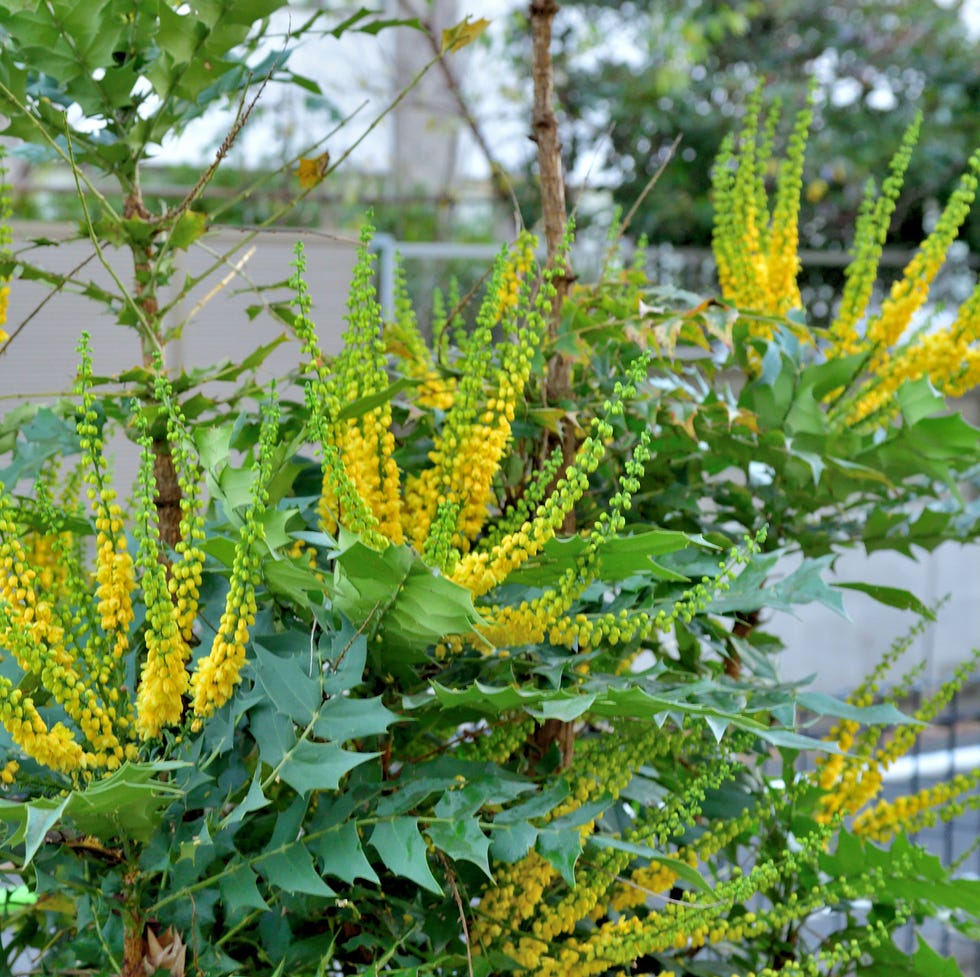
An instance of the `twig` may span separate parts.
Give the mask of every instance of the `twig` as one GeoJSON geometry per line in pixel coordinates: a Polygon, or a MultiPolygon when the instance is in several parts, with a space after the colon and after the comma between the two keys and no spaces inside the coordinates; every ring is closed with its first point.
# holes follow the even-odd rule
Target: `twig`
{"type": "Polygon", "coordinates": [[[17,337],[27,325],[61,289],[63,289],[70,279],[95,257],[94,253],[88,256],[61,278],[57,285],[47,292],[45,296],[22,322],[15,328],[6,341],[0,348],[0,358],[4,355],[17,337]]]}
{"type": "Polygon", "coordinates": [[[619,233],[620,239],[625,233],[633,218],[647,196],[652,190],[664,172],[667,166],[671,161],[683,137],[679,134],[668,149],[666,155],[657,170],[647,182],[621,223],[619,233]]]}
{"type": "Polygon", "coordinates": [[[502,204],[513,208],[515,227],[518,232],[524,227],[518,199],[504,167],[496,158],[462,90],[459,80],[445,56],[431,22],[423,19],[408,0],[402,0],[402,4],[410,14],[415,16],[423,26],[431,47],[438,58],[439,67],[445,79],[447,88],[457,105],[460,116],[467,127],[490,168],[491,184],[495,195],[502,204]]]}
{"type": "Polygon", "coordinates": [[[472,954],[468,926],[464,906],[456,882],[455,874],[447,857],[441,850],[436,849],[436,853],[443,865],[447,880],[457,906],[463,931],[464,943],[466,950],[468,977],[474,977],[472,954]]]}
{"type": "Polygon", "coordinates": [[[235,120],[216,152],[214,159],[178,205],[168,211],[161,217],[154,219],[151,223],[176,222],[200,195],[209,183],[220,165],[226,157],[248,120],[278,66],[282,62],[280,58],[275,60],[262,80],[255,95],[246,106],[245,99],[247,86],[237,107],[235,120]]]}
{"type": "Polygon", "coordinates": [[[76,185],[76,190],[83,212],[89,236],[100,262],[118,287],[124,299],[137,315],[138,329],[156,350],[162,354],[162,350],[143,310],[131,295],[105,256],[94,227],[81,185],[79,170],[74,158],[70,131],[66,120],[66,138],[68,149],[68,158],[76,185]]]}
{"type": "Polygon", "coordinates": [[[253,244],[234,264],[227,262],[232,270],[223,278],[201,299],[195,304],[187,315],[179,324],[168,331],[168,336],[180,334],[186,324],[198,314],[210,300],[214,297],[236,277],[242,274],[242,270],[255,253],[257,246],[253,244]]]}

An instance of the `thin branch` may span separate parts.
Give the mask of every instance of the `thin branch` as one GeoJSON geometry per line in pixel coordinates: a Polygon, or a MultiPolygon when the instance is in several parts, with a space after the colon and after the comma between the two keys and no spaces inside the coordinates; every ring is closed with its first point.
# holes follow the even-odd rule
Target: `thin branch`
{"type": "MultiPolygon", "coordinates": [[[[324,179],[335,171],[404,99],[439,59],[433,58],[421,68],[406,87],[367,127],[364,131],[329,167],[324,174],[324,179]]],[[[251,242],[260,231],[277,222],[299,205],[315,188],[315,184],[302,190],[287,203],[271,214],[229,251],[224,255],[227,259],[251,242]]],[[[194,279],[189,281],[190,286],[205,279],[224,263],[219,260],[194,279]]],[[[360,110],[360,106],[344,120],[333,130],[335,132],[360,110]]],[[[325,137],[313,146],[320,146],[329,137],[325,137]]]]}
{"type": "Polygon", "coordinates": [[[621,223],[619,234],[620,238],[624,235],[637,211],[662,176],[667,166],[672,160],[684,136],[678,135],[668,149],[665,157],[656,171],[647,182],[621,223]]]}
{"type": "MultiPolygon", "coordinates": [[[[0,80],[0,93],[14,105],[31,123],[40,132],[47,143],[57,154],[61,159],[72,167],[76,188],[80,179],[98,200],[110,217],[118,223],[121,219],[107,199],[89,178],[83,173],[77,170],[75,161],[70,149],[71,131],[65,114],[65,121],[66,133],[69,143],[69,153],[62,149],[48,131],[44,124],[16,96],[4,83],[0,80]]],[[[83,144],[91,146],[92,144],[76,131],[75,139],[83,144]]]]}
{"type": "Polygon", "coordinates": [[[459,80],[441,49],[441,45],[431,22],[423,19],[408,0],[402,0],[402,4],[410,14],[416,17],[422,25],[426,36],[434,53],[438,58],[438,64],[446,83],[447,90],[456,102],[459,114],[484,157],[490,169],[492,187],[494,194],[500,203],[513,209],[516,231],[522,230],[523,223],[519,202],[505,168],[496,157],[485,135],[464,94],[459,80]]]}
{"type": "MultiPolygon", "coordinates": [[[[219,258],[231,268],[230,272],[224,277],[201,299],[194,305],[190,311],[179,323],[167,330],[165,337],[166,341],[180,336],[186,325],[203,309],[205,305],[219,293],[235,278],[240,276],[258,292],[258,286],[251,278],[244,274],[243,268],[256,252],[256,245],[252,245],[234,264],[227,260],[212,249],[201,246],[209,253],[219,258]]],[[[162,312],[168,311],[173,305],[166,307],[162,312]]],[[[268,303],[263,300],[265,307],[269,309],[268,303]]]]}
{"type": "Polygon", "coordinates": [[[89,236],[100,262],[118,287],[124,299],[136,313],[139,325],[136,329],[162,354],[162,350],[142,309],[131,295],[105,256],[94,227],[85,197],[81,187],[79,170],[75,162],[71,146],[71,138],[66,119],[66,136],[68,148],[68,160],[71,166],[79,201],[82,207],[89,236]]]}
{"type": "MultiPolygon", "coordinates": [[[[645,199],[659,181],[667,166],[671,162],[682,139],[682,135],[678,135],[669,148],[665,157],[656,171],[647,182],[642,190],[621,222],[615,239],[616,243],[622,240],[632,221],[645,199]]],[[[603,264],[600,280],[604,279],[615,245],[611,245],[606,254],[603,264]]]]}
{"type": "Polygon", "coordinates": [[[443,865],[447,880],[458,909],[462,928],[467,960],[467,968],[469,977],[474,977],[471,943],[464,905],[461,898],[452,866],[445,854],[436,848],[436,852],[443,865]]]}
{"type": "Polygon", "coordinates": [[[88,256],[61,278],[54,288],[48,291],[45,296],[19,325],[15,328],[6,341],[0,348],[0,358],[4,355],[17,337],[27,325],[44,307],[73,277],[79,271],[94,258],[95,254],[88,256]]]}
{"type": "Polygon", "coordinates": [[[161,223],[167,221],[175,222],[197,199],[213,178],[215,173],[230,151],[248,120],[281,61],[277,59],[272,65],[262,80],[255,95],[247,105],[245,101],[247,86],[237,107],[235,120],[225,136],[212,161],[180,203],[166,212],[162,217],[154,219],[152,223],[161,223]]]}

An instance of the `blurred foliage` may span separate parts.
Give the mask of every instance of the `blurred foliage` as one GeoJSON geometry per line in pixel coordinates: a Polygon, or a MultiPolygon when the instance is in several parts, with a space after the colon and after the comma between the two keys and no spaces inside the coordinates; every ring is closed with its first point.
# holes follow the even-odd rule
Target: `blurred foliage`
{"type": "MultiPolygon", "coordinates": [[[[749,92],[761,77],[767,100],[781,98],[788,109],[801,107],[812,79],[818,83],[810,156],[819,162],[807,167],[802,242],[805,247],[847,247],[865,182],[884,173],[892,151],[919,110],[926,121],[891,240],[899,246],[917,243],[937,201],[944,201],[975,144],[980,93],[980,58],[960,15],[961,4],[914,0],[884,4],[866,0],[846,0],[816,4],[804,0],[742,1],[733,4],[696,0],[671,5],[567,0],[555,25],[556,93],[568,123],[564,141],[568,172],[583,173],[600,146],[607,149],[607,167],[590,166],[588,185],[611,187],[616,201],[628,210],[666,159],[671,143],[680,136],[681,145],[631,226],[654,242],[706,245],[710,238],[709,169],[723,138],[717,119],[738,115],[749,92]]],[[[523,13],[514,16],[507,49],[517,64],[528,62],[528,37],[523,13]]],[[[964,233],[973,248],[980,248],[980,218],[974,216],[964,233]]],[[[533,191],[521,196],[533,213],[533,191]]]]}

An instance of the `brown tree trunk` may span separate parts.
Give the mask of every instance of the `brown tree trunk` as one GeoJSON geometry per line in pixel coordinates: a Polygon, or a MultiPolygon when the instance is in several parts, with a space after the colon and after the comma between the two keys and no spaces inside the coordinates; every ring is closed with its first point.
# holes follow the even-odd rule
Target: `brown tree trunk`
{"type": "MultiPolygon", "coordinates": [[[[181,491],[169,443],[164,439],[154,440],[154,476],[156,487],[155,500],[162,543],[167,550],[172,550],[180,540],[181,491]]],[[[155,369],[155,356],[161,336],[159,306],[153,269],[155,246],[152,237],[146,244],[132,245],[136,298],[148,329],[157,343],[152,342],[149,336],[142,336],[142,351],[143,365],[149,369],[155,369]]],[[[148,221],[151,216],[142,199],[138,185],[125,200],[124,216],[129,218],[137,217],[148,221]]],[[[170,563],[168,555],[163,558],[169,569],[170,563]]]]}
{"type": "MultiPolygon", "coordinates": [[[[543,219],[548,263],[553,265],[559,252],[567,225],[565,189],[558,122],[555,106],[554,74],[551,52],[553,19],[560,9],[555,0],[530,0],[530,18],[532,37],[532,72],[533,86],[532,139],[536,143],[543,219]]],[[[532,748],[542,756],[552,743],[557,743],[561,752],[562,767],[569,766],[573,757],[574,739],[572,724],[550,719],[536,731],[532,748]]],[[[571,394],[571,360],[554,348],[547,367],[545,395],[548,404],[559,404],[571,394]]],[[[553,279],[556,290],[549,315],[549,337],[553,346],[558,336],[562,309],[573,278],[570,260],[566,255],[564,273],[553,279]]],[[[558,437],[563,459],[563,471],[573,461],[577,448],[574,427],[569,418],[561,421],[558,437]]],[[[570,512],[564,521],[562,531],[570,535],[576,529],[574,512],[570,512]]],[[[546,437],[541,455],[548,458],[555,445],[555,440],[546,437]]]]}

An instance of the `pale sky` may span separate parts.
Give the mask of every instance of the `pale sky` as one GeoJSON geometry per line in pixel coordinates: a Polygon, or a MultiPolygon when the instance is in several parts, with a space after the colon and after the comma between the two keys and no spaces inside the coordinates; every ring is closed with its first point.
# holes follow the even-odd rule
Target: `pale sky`
{"type": "MultiPolygon", "coordinates": [[[[376,36],[348,33],[337,39],[328,37],[299,45],[288,62],[293,70],[318,82],[329,99],[347,114],[364,104],[354,119],[327,144],[335,159],[368,127],[387,104],[395,87],[392,67],[393,31],[386,31],[376,36]]],[[[270,86],[263,99],[264,111],[243,133],[236,151],[238,161],[250,165],[280,162],[302,148],[302,144],[323,137],[336,125],[326,112],[304,104],[305,93],[287,90],[287,86],[270,86]]],[[[527,119],[500,95],[498,87],[503,80],[489,50],[476,44],[465,52],[467,63],[453,62],[464,78],[464,86],[500,160],[510,166],[527,157],[527,119]],[[491,84],[478,83],[489,77],[491,84]]],[[[198,162],[208,159],[232,122],[231,111],[213,111],[158,153],[156,158],[168,162],[198,162]]],[[[350,163],[361,171],[388,172],[393,166],[393,128],[386,120],[354,152],[350,163]]],[[[499,35],[507,12],[527,6],[524,0],[459,0],[459,20],[468,14],[491,20],[490,35],[499,35]]],[[[477,179],[487,176],[486,160],[464,133],[461,143],[460,176],[477,179]]],[[[963,15],[968,33],[980,38],[980,0],[965,0],[963,15]]],[[[427,53],[428,41],[419,34],[408,30],[408,36],[427,53]]],[[[834,93],[835,100],[848,99],[844,89],[834,93]]],[[[529,79],[515,80],[530,85],[529,79]]]]}

